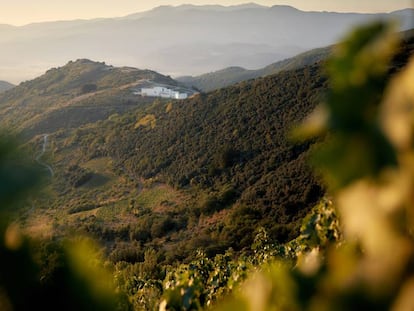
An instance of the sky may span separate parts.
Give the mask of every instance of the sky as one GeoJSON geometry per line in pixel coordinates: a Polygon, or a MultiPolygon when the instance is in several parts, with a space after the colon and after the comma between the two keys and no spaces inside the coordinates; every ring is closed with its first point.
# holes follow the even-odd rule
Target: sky
{"type": "MultiPolygon", "coordinates": [[[[22,25],[35,22],[80,19],[87,19],[103,17],[117,17],[148,10],[161,5],[173,5],[188,4],[201,5],[210,4],[233,5],[254,1],[248,0],[243,1],[233,0],[223,0],[219,1],[213,0],[125,0],[52,0],[0,0],[0,24],[22,25]]],[[[309,11],[364,12],[386,12],[414,6],[414,0],[257,0],[253,2],[266,6],[281,5],[290,5],[302,10],[309,11]]]]}

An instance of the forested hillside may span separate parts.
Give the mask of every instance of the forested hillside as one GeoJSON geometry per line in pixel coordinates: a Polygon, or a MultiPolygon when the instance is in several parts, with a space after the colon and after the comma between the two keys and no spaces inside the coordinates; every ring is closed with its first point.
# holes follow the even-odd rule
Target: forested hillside
{"type": "MultiPolygon", "coordinates": [[[[318,65],[315,65],[194,97],[183,101],[156,100],[153,104],[140,106],[126,114],[112,116],[109,120],[68,131],[61,131],[49,137],[54,147],[49,159],[57,171],[53,188],[60,194],[55,198],[62,208],[78,218],[77,225],[107,242],[122,239],[126,244],[139,240],[143,249],[151,245],[172,260],[194,254],[194,249],[201,248],[213,254],[231,247],[237,250],[250,247],[259,225],[267,228],[271,237],[281,242],[297,237],[302,219],[323,194],[323,189],[306,164],[307,153],[312,143],[294,144],[287,137],[290,129],[312,111],[321,98],[326,82],[318,65]],[[103,212],[109,208],[114,218],[102,218],[103,212]],[[125,178],[114,185],[118,175],[125,178]],[[96,218],[85,217],[93,212],[96,218]]],[[[117,243],[113,252],[114,258],[124,258],[118,250],[122,243],[117,243]]],[[[54,227],[62,229],[67,224],[54,227]]]]}
{"type": "MultiPolygon", "coordinates": [[[[292,238],[295,234],[295,222],[305,215],[308,208],[320,198],[322,191],[305,165],[306,152],[310,144],[295,145],[288,141],[287,135],[290,128],[310,113],[320,98],[320,92],[326,85],[317,67],[310,67],[303,70],[295,71],[241,85],[198,97],[193,100],[173,105],[169,111],[152,111],[157,123],[153,129],[142,127],[135,129],[126,127],[116,138],[107,144],[118,165],[124,166],[127,171],[137,176],[156,177],[178,188],[189,187],[209,190],[209,200],[202,208],[204,213],[212,213],[228,207],[236,201],[238,206],[247,208],[248,217],[253,218],[253,222],[268,223],[275,227],[273,233],[281,239],[292,238]],[[224,192],[227,198],[222,198],[224,192]]],[[[246,235],[239,231],[240,236],[235,241],[246,235]]]]}

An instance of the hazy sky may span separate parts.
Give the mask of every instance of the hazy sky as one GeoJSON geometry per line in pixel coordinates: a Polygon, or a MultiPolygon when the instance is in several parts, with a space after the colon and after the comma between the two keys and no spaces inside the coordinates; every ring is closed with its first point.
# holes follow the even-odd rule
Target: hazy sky
{"type": "MultiPolygon", "coordinates": [[[[0,0],[0,24],[6,24],[21,25],[33,22],[57,20],[82,19],[87,19],[99,17],[111,17],[122,16],[141,11],[144,11],[160,5],[179,5],[185,3],[189,3],[198,5],[207,4],[233,5],[242,3],[251,2],[251,0],[242,1],[236,0],[188,0],[186,1],[180,0],[71,0],[0,0]]],[[[414,0],[257,0],[253,2],[268,6],[284,4],[293,6],[303,10],[327,11],[368,12],[387,12],[399,9],[413,6],[414,0]]]]}

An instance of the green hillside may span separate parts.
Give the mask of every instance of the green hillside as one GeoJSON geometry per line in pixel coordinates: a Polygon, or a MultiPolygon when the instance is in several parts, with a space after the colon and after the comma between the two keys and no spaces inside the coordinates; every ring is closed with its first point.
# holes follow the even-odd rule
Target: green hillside
{"type": "Polygon", "coordinates": [[[133,95],[131,91],[132,87],[142,81],[149,80],[170,85],[177,85],[176,81],[152,71],[126,67],[118,68],[85,59],[67,63],[64,67],[50,69],[43,75],[33,80],[25,82],[7,92],[0,94],[0,117],[2,121],[2,126],[6,128],[12,128],[29,138],[41,133],[51,133],[61,128],[74,128],[84,124],[104,119],[114,113],[122,113],[134,107],[138,104],[151,102],[152,100],[133,95]]]}

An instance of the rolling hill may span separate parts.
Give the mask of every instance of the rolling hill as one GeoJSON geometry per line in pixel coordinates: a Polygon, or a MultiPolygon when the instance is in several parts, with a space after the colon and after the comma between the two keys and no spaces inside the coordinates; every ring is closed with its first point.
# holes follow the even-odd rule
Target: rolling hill
{"type": "Polygon", "coordinates": [[[148,81],[161,84],[175,86],[179,85],[176,81],[170,78],[149,70],[141,70],[129,67],[122,67],[118,68],[101,63],[83,59],[70,62],[63,67],[50,69],[43,75],[33,80],[22,83],[18,86],[0,95],[0,115],[3,127],[12,128],[27,138],[30,138],[37,134],[51,133],[61,128],[73,128],[88,123],[104,119],[115,113],[122,113],[135,107],[140,104],[151,103],[152,99],[134,95],[132,89],[148,81]]]}

